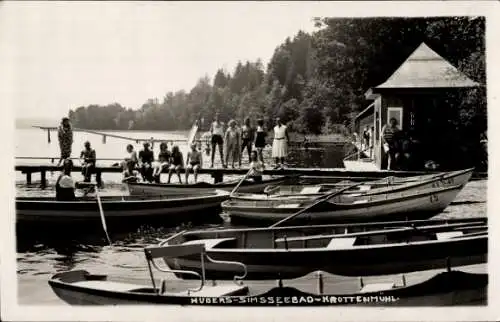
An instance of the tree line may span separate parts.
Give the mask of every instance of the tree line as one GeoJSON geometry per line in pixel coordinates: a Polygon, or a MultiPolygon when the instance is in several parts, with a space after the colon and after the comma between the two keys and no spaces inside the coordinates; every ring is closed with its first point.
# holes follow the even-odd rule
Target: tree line
{"type": "MultiPolygon", "coordinates": [[[[205,120],[206,128],[217,112],[225,123],[233,118],[242,121],[246,116],[252,119],[263,118],[269,127],[277,116],[289,124],[292,131],[310,134],[348,133],[354,116],[367,106],[364,94],[367,89],[384,82],[409,55],[423,41],[473,80],[484,84],[486,79],[485,58],[485,19],[480,17],[446,17],[442,18],[315,18],[316,31],[309,33],[301,31],[278,46],[266,67],[260,60],[239,62],[232,72],[220,68],[212,78],[204,75],[190,91],[167,92],[163,98],[150,98],[138,109],[128,108],[118,104],[82,106],[70,111],[69,116],[76,127],[91,129],[144,130],[185,130],[190,128],[195,120],[205,120]]],[[[452,120],[461,131],[475,137],[486,129],[486,96],[483,90],[471,89],[449,99],[459,110],[456,118],[452,120]]]]}

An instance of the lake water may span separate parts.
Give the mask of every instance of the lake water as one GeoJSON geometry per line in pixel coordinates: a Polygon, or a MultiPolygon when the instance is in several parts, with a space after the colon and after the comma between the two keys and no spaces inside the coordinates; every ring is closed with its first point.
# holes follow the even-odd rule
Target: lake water
{"type": "MultiPolygon", "coordinates": [[[[94,273],[109,274],[119,276],[129,281],[148,282],[148,274],[142,248],[158,243],[176,228],[156,227],[141,227],[134,231],[112,236],[113,246],[101,246],[104,236],[100,235],[60,240],[55,235],[50,238],[33,240],[18,240],[17,259],[17,270],[19,290],[18,299],[20,304],[44,304],[57,305],[64,304],[52,292],[46,281],[56,272],[74,269],[85,269],[94,273]]],[[[486,216],[486,180],[469,182],[452,205],[437,217],[479,217],[486,216]]],[[[328,145],[316,145],[307,150],[297,146],[291,148],[288,162],[290,166],[311,167],[340,167],[344,153],[343,147],[328,145]]],[[[40,130],[18,130],[16,140],[16,156],[58,157],[57,135],[52,134],[52,143],[47,143],[47,133],[40,130]]],[[[84,141],[89,139],[96,151],[99,158],[122,158],[127,141],[109,138],[104,145],[100,136],[76,132],[73,156],[77,156],[84,141]]],[[[16,178],[17,195],[49,195],[54,193],[50,187],[41,192],[36,183],[26,187],[24,175],[17,173],[16,178]]],[[[186,138],[186,133],[174,132],[166,133],[128,132],[114,133],[136,138],[147,138],[153,137],[168,140],[186,138]]],[[[120,174],[103,174],[105,185],[103,193],[108,194],[120,193],[120,174]]],[[[53,183],[57,174],[48,174],[49,183],[53,183]]],[[[40,163],[40,160],[22,160],[23,163],[40,163]]],[[[269,162],[270,151],[268,147],[265,152],[266,158],[269,162]]],[[[180,146],[183,151],[187,150],[187,146],[180,146]]],[[[205,157],[205,165],[210,161],[205,157]]],[[[34,175],[32,180],[38,180],[34,175]]]]}

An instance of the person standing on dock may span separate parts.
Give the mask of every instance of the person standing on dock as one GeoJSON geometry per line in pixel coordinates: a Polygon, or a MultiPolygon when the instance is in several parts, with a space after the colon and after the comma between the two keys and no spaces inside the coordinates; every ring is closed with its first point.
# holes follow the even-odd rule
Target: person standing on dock
{"type": "Polygon", "coordinates": [[[91,148],[91,145],[89,141],[84,142],[84,150],[81,151],[80,157],[82,165],[82,174],[84,177],[84,182],[90,182],[91,180],[91,176],[95,169],[96,161],[96,154],[95,150],[91,148]]]}
{"type": "Polygon", "coordinates": [[[223,167],[225,167],[224,160],[223,146],[224,140],[223,141],[224,131],[224,125],[219,120],[219,115],[218,112],[215,116],[214,121],[211,126],[210,130],[211,136],[211,167],[213,168],[214,164],[215,152],[217,145],[219,147],[220,159],[223,167]]]}
{"type": "Polygon", "coordinates": [[[266,136],[267,134],[264,129],[264,123],[263,119],[258,119],[257,122],[257,126],[254,138],[254,145],[257,151],[258,156],[259,160],[263,163],[264,162],[263,155],[263,149],[265,148],[266,144],[266,136]]]}
{"type": "Polygon", "coordinates": [[[154,159],[153,151],[150,150],[150,144],[147,142],[143,144],[144,149],[139,152],[139,165],[143,179],[149,182],[152,182],[152,175],[153,171],[152,166],[154,159]]]}
{"type": "Polygon", "coordinates": [[[72,170],[73,166],[73,162],[69,159],[65,159],[63,165],[63,169],[57,180],[55,185],[56,195],[56,201],[70,201],[75,200],[75,183],[71,175],[72,170]]]}
{"type": "Polygon", "coordinates": [[[244,122],[244,124],[242,128],[241,129],[241,137],[242,141],[240,155],[239,162],[239,166],[241,167],[243,151],[246,149],[247,151],[249,163],[250,165],[251,160],[252,146],[254,139],[254,129],[251,127],[250,118],[247,117],[244,122]]]}
{"type": "Polygon", "coordinates": [[[240,137],[240,133],[237,128],[235,120],[231,120],[228,124],[228,128],[225,134],[226,150],[226,154],[225,165],[228,166],[229,162],[229,158],[231,158],[232,164],[232,168],[234,168],[235,160],[239,160],[240,148],[240,144],[241,140],[240,137]]]}
{"type": "Polygon", "coordinates": [[[197,150],[196,144],[191,145],[191,150],[187,155],[187,160],[186,158],[187,167],[185,173],[185,182],[187,185],[190,171],[193,170],[194,176],[194,181],[196,184],[198,175],[198,171],[202,166],[203,162],[202,157],[202,153],[197,150]]]}
{"type": "Polygon", "coordinates": [[[387,169],[392,170],[395,166],[395,157],[397,152],[397,142],[400,131],[397,120],[394,118],[390,118],[389,123],[385,125],[382,129],[382,137],[383,141],[384,149],[387,155],[387,169]]]}
{"type": "Polygon", "coordinates": [[[178,177],[179,183],[183,183],[182,182],[180,174],[181,169],[184,167],[184,161],[183,156],[179,149],[180,148],[177,145],[173,146],[171,155],[170,160],[170,164],[168,176],[168,182],[166,183],[170,183],[171,177],[174,170],[176,172],[178,177]]]}
{"type": "Polygon", "coordinates": [[[287,147],[289,139],[287,128],[281,121],[279,117],[276,120],[276,125],[274,128],[274,137],[272,149],[272,156],[275,160],[276,164],[275,169],[284,168],[285,159],[287,155],[287,147]]]}
{"type": "Polygon", "coordinates": [[[154,167],[153,174],[153,179],[156,183],[160,183],[160,176],[163,170],[168,167],[170,158],[170,152],[168,151],[168,147],[166,143],[162,142],[160,145],[160,151],[158,155],[158,162],[156,162],[154,167]]]}
{"type": "Polygon", "coordinates": [[[60,149],[60,159],[57,165],[58,167],[64,159],[70,158],[72,150],[73,138],[73,132],[72,127],[70,121],[68,117],[63,117],[60,125],[58,129],[58,138],[60,149]]]}

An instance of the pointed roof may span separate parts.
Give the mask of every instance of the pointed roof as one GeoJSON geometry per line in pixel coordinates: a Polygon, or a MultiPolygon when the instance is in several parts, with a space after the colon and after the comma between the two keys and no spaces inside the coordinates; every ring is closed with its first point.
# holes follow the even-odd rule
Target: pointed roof
{"type": "Polygon", "coordinates": [[[476,87],[480,84],[470,79],[424,43],[422,43],[395,72],[389,77],[387,81],[375,88],[380,89],[413,88],[445,88],[476,87]]]}

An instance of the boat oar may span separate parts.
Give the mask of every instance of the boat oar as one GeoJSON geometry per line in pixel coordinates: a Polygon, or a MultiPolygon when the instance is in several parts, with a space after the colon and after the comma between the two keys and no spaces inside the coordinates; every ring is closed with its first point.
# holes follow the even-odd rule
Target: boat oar
{"type": "Polygon", "coordinates": [[[349,186],[339,190],[329,193],[317,198],[313,203],[307,206],[296,213],[293,214],[287,217],[268,227],[269,228],[273,228],[308,211],[312,209],[314,207],[324,202],[329,200],[334,197],[348,190],[360,185],[364,184],[364,182],[359,182],[357,183],[349,186]]]}
{"type": "Polygon", "coordinates": [[[96,193],[96,197],[99,209],[101,220],[104,231],[106,235],[107,240],[110,245],[112,244],[108,233],[104,213],[100,196],[99,189],[96,184],[95,189],[96,193]]]}
{"type": "Polygon", "coordinates": [[[237,191],[240,186],[247,178],[250,174],[252,170],[253,169],[249,169],[249,170],[245,175],[238,183],[232,191],[231,191],[230,196],[231,198],[236,191],[237,191]]]}

